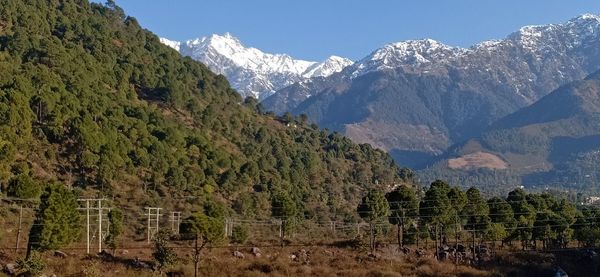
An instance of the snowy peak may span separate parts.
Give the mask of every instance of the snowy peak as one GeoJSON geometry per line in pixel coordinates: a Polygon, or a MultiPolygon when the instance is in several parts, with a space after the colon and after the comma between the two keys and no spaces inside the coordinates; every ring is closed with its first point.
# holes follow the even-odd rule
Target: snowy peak
{"type": "Polygon", "coordinates": [[[204,55],[209,52],[213,54],[222,56],[227,58],[235,65],[246,69],[255,70],[262,72],[269,72],[273,71],[281,73],[292,73],[299,74],[315,63],[301,60],[296,60],[288,55],[282,54],[271,54],[265,53],[255,48],[249,47],[245,47],[239,40],[227,32],[223,35],[218,35],[214,34],[210,36],[187,41],[185,44],[192,57],[204,55]]]}
{"type": "Polygon", "coordinates": [[[265,53],[258,49],[244,46],[240,40],[229,33],[221,35],[216,34],[183,42],[177,42],[166,39],[160,39],[163,43],[177,50],[182,54],[204,63],[215,72],[226,76],[234,88],[236,88],[243,97],[252,96],[262,100],[279,89],[298,81],[317,76],[325,77],[341,70],[352,63],[351,61],[337,56],[333,56],[322,62],[318,62],[295,59],[286,54],[275,54],[265,53]]]}
{"type": "Polygon", "coordinates": [[[344,68],[353,64],[353,61],[349,60],[349,59],[336,56],[331,56],[324,61],[320,63],[316,63],[307,68],[303,73],[302,76],[306,78],[319,77],[326,77],[334,73],[342,71],[344,68]]]}
{"type": "Polygon", "coordinates": [[[411,40],[388,44],[370,54],[353,65],[351,72],[351,78],[355,78],[366,73],[373,71],[404,67],[416,70],[425,66],[433,66],[454,64],[463,59],[469,59],[469,56],[478,55],[474,53],[483,51],[490,52],[502,47],[509,47],[516,46],[524,51],[531,53],[536,57],[541,58],[543,54],[547,55],[551,52],[561,51],[562,48],[570,49],[600,40],[600,15],[584,14],[561,24],[535,25],[523,27],[502,40],[490,40],[479,43],[469,48],[452,47],[431,39],[411,40]]]}
{"type": "Polygon", "coordinates": [[[432,39],[424,39],[420,40],[411,40],[388,44],[372,53],[358,62],[354,65],[355,69],[351,76],[356,77],[371,71],[402,67],[404,66],[415,67],[436,62],[442,60],[457,56],[467,51],[466,49],[448,46],[432,39]]]}
{"type": "Polygon", "coordinates": [[[172,41],[165,38],[160,38],[160,42],[178,51],[180,50],[180,45],[181,43],[177,41],[172,41]]]}
{"type": "Polygon", "coordinates": [[[507,40],[515,42],[533,51],[547,48],[548,44],[559,41],[563,43],[566,47],[571,48],[576,47],[586,41],[599,38],[600,32],[600,16],[591,14],[585,14],[574,18],[562,24],[535,25],[527,26],[521,28],[516,32],[508,36],[507,40]]]}

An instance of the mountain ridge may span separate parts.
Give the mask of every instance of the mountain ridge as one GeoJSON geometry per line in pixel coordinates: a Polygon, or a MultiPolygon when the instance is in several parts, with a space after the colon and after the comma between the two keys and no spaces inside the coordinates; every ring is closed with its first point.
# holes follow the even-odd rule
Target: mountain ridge
{"type": "Polygon", "coordinates": [[[185,56],[189,56],[204,63],[216,73],[225,75],[243,97],[251,96],[260,99],[266,98],[278,89],[299,81],[314,77],[325,77],[340,71],[345,67],[353,63],[351,60],[333,55],[321,62],[310,61],[295,59],[286,54],[271,54],[252,47],[246,47],[240,40],[229,33],[221,35],[214,34],[209,36],[188,40],[182,42],[161,38],[161,42],[173,48],[185,56]]]}
{"type": "Polygon", "coordinates": [[[310,120],[324,127],[344,133],[360,143],[370,143],[392,153],[399,162],[412,166],[422,165],[429,158],[444,152],[452,145],[478,135],[495,121],[533,103],[553,90],[571,81],[581,79],[600,68],[600,16],[584,14],[564,23],[523,27],[508,35],[505,39],[484,41],[467,48],[452,47],[429,39],[388,44],[341,71],[326,78],[316,78],[284,88],[262,102],[266,109],[279,113],[290,111],[294,114],[306,114],[310,120]],[[421,142],[410,137],[413,132],[424,138],[421,142]],[[419,156],[418,161],[411,162],[412,154],[419,156]]]}

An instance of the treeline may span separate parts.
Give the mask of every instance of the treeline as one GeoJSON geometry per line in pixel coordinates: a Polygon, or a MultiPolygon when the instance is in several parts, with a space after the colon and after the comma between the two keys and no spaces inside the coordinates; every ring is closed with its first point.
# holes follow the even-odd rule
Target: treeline
{"type": "Polygon", "coordinates": [[[400,186],[388,193],[371,189],[356,208],[358,213],[371,227],[371,246],[374,247],[378,228],[385,222],[397,226],[397,239],[400,246],[422,242],[428,240],[434,240],[438,243],[445,244],[460,240],[492,241],[511,245],[517,241],[523,249],[547,249],[565,248],[570,243],[576,240],[580,246],[592,247],[600,244],[600,208],[593,206],[579,206],[564,197],[549,193],[528,193],[520,188],[510,191],[506,197],[494,197],[486,199],[477,188],[472,187],[465,191],[439,180],[434,182],[422,194],[407,186],[400,186]]]}

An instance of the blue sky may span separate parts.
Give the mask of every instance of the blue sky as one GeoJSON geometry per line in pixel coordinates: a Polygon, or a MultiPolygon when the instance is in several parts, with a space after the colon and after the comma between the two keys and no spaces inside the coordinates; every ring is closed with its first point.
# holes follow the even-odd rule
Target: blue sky
{"type": "Polygon", "coordinates": [[[502,38],[524,25],[558,23],[584,13],[600,13],[600,1],[582,0],[393,0],[116,0],[117,4],[123,8],[127,14],[136,17],[142,25],[160,36],[176,40],[184,40],[213,34],[229,32],[238,37],[247,46],[252,46],[268,52],[289,54],[293,57],[312,60],[320,60],[335,54],[356,60],[387,43],[410,39],[431,38],[450,45],[467,47],[483,40],[502,38]]]}

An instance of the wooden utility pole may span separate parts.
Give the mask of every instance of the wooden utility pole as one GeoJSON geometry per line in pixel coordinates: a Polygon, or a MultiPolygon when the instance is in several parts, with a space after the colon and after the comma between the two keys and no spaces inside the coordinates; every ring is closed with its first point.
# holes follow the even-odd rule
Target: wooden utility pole
{"type": "Polygon", "coordinates": [[[149,245],[154,234],[158,233],[159,229],[160,217],[161,216],[160,211],[163,208],[155,207],[146,207],[147,211],[147,242],[149,245]]]}

